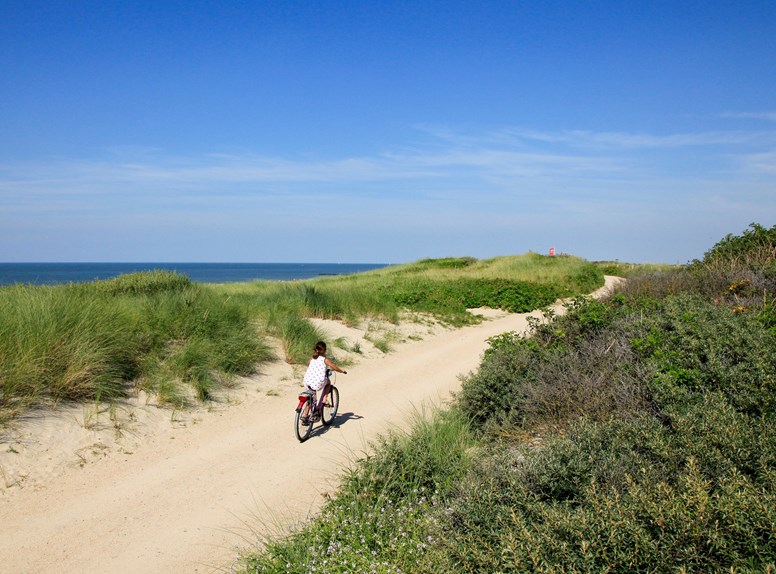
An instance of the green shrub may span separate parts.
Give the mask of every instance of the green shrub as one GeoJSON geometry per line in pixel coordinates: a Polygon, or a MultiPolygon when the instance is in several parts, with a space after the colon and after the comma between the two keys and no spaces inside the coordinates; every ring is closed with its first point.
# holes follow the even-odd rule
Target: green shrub
{"type": "Polygon", "coordinates": [[[776,224],[769,229],[756,223],[752,223],[739,237],[729,234],[717,243],[708,251],[704,255],[702,260],[693,262],[694,267],[717,268],[729,269],[733,268],[772,269],[776,256],[776,224]]]}
{"type": "MultiPolygon", "coordinates": [[[[690,572],[762,570],[776,562],[776,547],[773,536],[776,497],[772,469],[749,475],[732,465],[722,474],[710,475],[701,463],[678,442],[676,432],[648,419],[636,422],[584,423],[574,426],[566,437],[550,440],[542,449],[501,450],[479,461],[471,475],[461,482],[460,491],[434,537],[442,543],[434,548],[436,567],[454,572],[592,572],[673,572],[681,569],[690,572]]],[[[752,434],[745,431],[735,444],[743,444],[752,434]]],[[[704,441],[704,436],[692,433],[693,441],[704,441]]]]}
{"type": "Polygon", "coordinates": [[[510,333],[491,340],[491,345],[484,355],[479,371],[464,378],[458,398],[462,409],[479,428],[490,429],[507,426],[528,429],[545,427],[561,428],[579,417],[587,417],[596,420],[606,420],[613,416],[632,419],[650,407],[651,398],[644,380],[651,366],[633,364],[634,355],[626,337],[618,337],[617,329],[610,329],[617,319],[617,309],[598,302],[579,300],[573,304],[569,315],[545,325],[537,326],[532,339],[524,339],[510,333]]]}
{"type": "Polygon", "coordinates": [[[393,285],[394,299],[398,305],[420,310],[450,309],[462,312],[469,308],[487,307],[514,312],[526,312],[549,305],[568,292],[553,285],[545,285],[501,279],[457,279],[453,281],[420,280],[393,285]]]}
{"type": "Polygon", "coordinates": [[[509,342],[499,341],[496,346],[492,346],[483,360],[478,371],[462,380],[462,387],[457,397],[463,413],[469,417],[477,429],[487,425],[512,423],[523,425],[524,407],[527,386],[536,380],[537,375],[533,367],[539,351],[530,343],[518,338],[509,342]]]}
{"type": "Polygon", "coordinates": [[[723,393],[734,408],[757,415],[776,410],[776,365],[772,359],[776,354],[776,340],[763,326],[756,315],[749,313],[736,313],[728,307],[719,306],[688,295],[666,299],[660,314],[655,314],[643,323],[649,324],[649,333],[646,338],[636,338],[633,342],[634,349],[640,351],[643,359],[653,363],[658,373],[652,387],[655,395],[665,395],[678,391],[699,394],[715,391],[723,393]]]}

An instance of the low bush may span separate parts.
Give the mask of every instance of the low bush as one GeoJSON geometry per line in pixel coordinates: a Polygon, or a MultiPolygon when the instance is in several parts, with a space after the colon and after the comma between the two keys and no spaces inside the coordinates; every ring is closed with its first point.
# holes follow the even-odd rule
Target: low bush
{"type": "Polygon", "coordinates": [[[704,301],[692,296],[679,296],[666,300],[659,314],[654,314],[642,322],[640,333],[631,336],[631,345],[643,361],[652,364],[657,372],[650,386],[655,396],[699,396],[709,392],[721,392],[735,409],[755,416],[776,410],[776,364],[772,359],[776,354],[776,339],[765,329],[755,313],[737,313],[731,308],[704,301]]]}
{"type": "Polygon", "coordinates": [[[542,428],[563,428],[570,422],[582,416],[601,421],[612,417],[629,418],[637,417],[650,408],[651,396],[645,381],[653,369],[648,365],[634,363],[634,354],[627,337],[618,336],[616,308],[599,302],[578,300],[570,304],[570,312],[566,317],[535,327],[533,338],[525,339],[507,334],[491,342],[491,348],[485,354],[478,371],[464,379],[458,398],[461,409],[478,425],[492,431],[495,427],[542,428]]]}
{"type": "Polygon", "coordinates": [[[594,423],[584,420],[573,424],[565,436],[550,439],[539,449],[525,447],[500,450],[478,461],[477,468],[463,482],[439,530],[431,533],[439,543],[432,549],[437,567],[452,572],[592,572],[673,572],[766,571],[776,565],[776,547],[773,536],[776,496],[773,472],[773,430],[761,438],[762,425],[749,429],[732,409],[722,409],[712,400],[695,417],[714,416],[707,428],[667,427],[655,419],[594,423]],[[721,423],[732,432],[719,445],[718,433],[707,432],[721,423]]]}
{"type": "Polygon", "coordinates": [[[753,222],[740,236],[728,234],[705,253],[701,260],[695,260],[692,264],[694,268],[715,269],[733,269],[742,268],[774,271],[776,260],[776,225],[769,228],[753,222]]]}
{"type": "Polygon", "coordinates": [[[530,342],[502,335],[485,355],[479,372],[465,379],[460,398],[461,408],[495,445],[463,482],[434,538],[442,542],[433,549],[435,565],[448,571],[645,572],[775,571],[776,477],[776,363],[776,342],[770,321],[773,283],[759,261],[737,259],[729,266],[635,275],[625,288],[605,302],[575,301],[566,316],[536,327],[530,342]],[[543,436],[540,448],[510,441],[538,433],[543,436]]]}
{"type": "Polygon", "coordinates": [[[452,281],[443,281],[422,280],[400,283],[390,286],[394,299],[398,305],[421,311],[447,310],[463,312],[470,308],[487,307],[514,312],[526,312],[549,305],[570,292],[553,285],[543,285],[527,282],[513,281],[502,279],[457,279],[452,281]]]}

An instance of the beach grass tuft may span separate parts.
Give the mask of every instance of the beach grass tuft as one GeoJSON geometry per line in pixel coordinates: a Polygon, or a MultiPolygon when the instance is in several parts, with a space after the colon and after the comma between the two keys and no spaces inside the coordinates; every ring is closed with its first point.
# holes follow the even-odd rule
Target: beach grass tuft
{"type": "Polygon", "coordinates": [[[198,398],[209,398],[218,380],[217,372],[226,375],[247,374],[259,363],[270,358],[270,351],[246,311],[203,286],[191,284],[186,278],[178,279],[167,273],[142,273],[103,282],[55,286],[14,285],[0,289],[0,411],[6,419],[21,408],[63,401],[114,401],[129,394],[138,386],[165,397],[165,402],[181,404],[187,393],[176,387],[189,384],[198,398]]]}

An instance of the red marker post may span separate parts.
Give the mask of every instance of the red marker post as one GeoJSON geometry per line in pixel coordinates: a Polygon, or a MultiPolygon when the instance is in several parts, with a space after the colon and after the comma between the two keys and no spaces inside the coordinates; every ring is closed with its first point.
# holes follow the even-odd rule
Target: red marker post
{"type": "Polygon", "coordinates": [[[553,257],[555,256],[555,248],[553,247],[552,246],[549,250],[549,255],[553,257]]]}

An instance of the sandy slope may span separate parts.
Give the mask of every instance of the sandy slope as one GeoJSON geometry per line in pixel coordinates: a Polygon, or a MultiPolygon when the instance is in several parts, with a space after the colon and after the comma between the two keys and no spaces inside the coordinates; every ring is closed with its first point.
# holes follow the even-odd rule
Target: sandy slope
{"type": "Polygon", "coordinates": [[[459,376],[477,368],[488,337],[507,331],[523,331],[529,316],[494,313],[481,325],[451,331],[428,325],[412,325],[413,334],[386,356],[374,350],[364,336],[367,332],[330,322],[321,323],[333,339],[341,336],[363,347],[358,362],[336,381],[341,393],[340,412],[333,426],[300,445],[294,436],[291,422],[301,373],[280,361],[246,382],[219,407],[182,415],[146,405],[143,398],[115,412],[96,413],[82,408],[23,422],[12,434],[0,437],[0,487],[0,570],[4,573],[178,573],[228,571],[239,550],[256,539],[252,529],[283,528],[313,512],[333,485],[338,469],[365,451],[370,440],[390,426],[402,424],[414,408],[446,399],[459,385],[459,376]]]}

